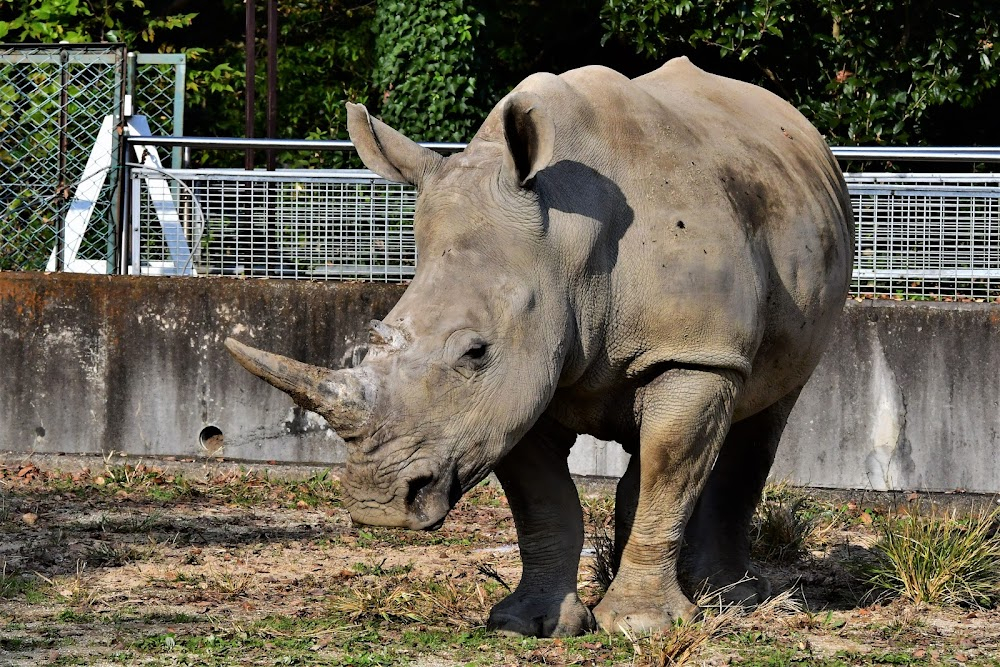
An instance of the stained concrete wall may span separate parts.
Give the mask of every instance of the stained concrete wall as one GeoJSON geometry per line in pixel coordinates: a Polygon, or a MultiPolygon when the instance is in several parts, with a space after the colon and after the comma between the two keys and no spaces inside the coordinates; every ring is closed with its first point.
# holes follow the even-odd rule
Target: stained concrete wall
{"type": "Polygon", "coordinates": [[[865,301],[849,304],[824,358],[794,408],[775,463],[774,474],[802,483],[838,488],[913,489],[936,491],[962,490],[991,493],[1000,492],[1000,304],[865,301]]]}
{"type": "Polygon", "coordinates": [[[222,343],[227,336],[309,362],[333,366],[348,365],[363,352],[368,320],[386,314],[402,293],[402,286],[195,278],[104,277],[64,274],[1,273],[0,284],[0,449],[74,453],[126,452],[133,455],[192,457],[213,454],[242,459],[333,463],[344,459],[342,443],[316,415],[297,409],[285,395],[247,374],[226,352],[222,343]],[[215,451],[221,439],[209,437],[221,432],[224,449],[215,451]]]}
{"type": "MultiPolygon", "coordinates": [[[[286,396],[246,373],[226,353],[221,342],[231,334],[255,345],[310,362],[330,366],[350,365],[363,355],[367,321],[386,314],[403,291],[401,286],[219,279],[110,277],[1,273],[0,286],[0,450],[23,452],[106,453],[113,450],[139,456],[224,457],[243,460],[333,464],[344,460],[343,443],[315,416],[295,408],[286,396]]],[[[1000,491],[1000,305],[867,302],[849,302],[828,351],[793,412],[775,464],[773,476],[819,487],[1000,491]]],[[[618,475],[628,460],[617,445],[582,437],[571,455],[571,469],[580,475],[618,475]]]]}

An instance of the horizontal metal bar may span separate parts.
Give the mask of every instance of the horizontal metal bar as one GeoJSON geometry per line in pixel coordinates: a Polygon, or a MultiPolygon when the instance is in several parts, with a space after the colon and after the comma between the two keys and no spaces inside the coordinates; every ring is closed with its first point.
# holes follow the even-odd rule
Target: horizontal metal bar
{"type": "MultiPolygon", "coordinates": [[[[830,148],[838,159],[846,161],[884,161],[888,160],[958,162],[1000,162],[1000,148],[956,147],[890,147],[839,146],[830,148]]],[[[140,138],[143,144],[165,147],[185,147],[203,149],[243,150],[249,148],[255,149],[345,151],[354,150],[351,142],[343,140],[246,139],[242,138],[178,137],[154,136],[140,138]]],[[[423,146],[436,151],[447,153],[460,152],[466,147],[466,143],[422,142],[423,146]]],[[[141,141],[131,137],[128,141],[141,141]]]]}
{"type": "MultiPolygon", "coordinates": [[[[354,151],[354,146],[349,140],[305,140],[190,137],[145,136],[147,137],[128,137],[127,142],[162,147],[186,147],[200,149],[226,149],[230,150],[257,149],[320,151],[354,151]]],[[[461,152],[467,144],[438,142],[421,142],[420,145],[438,152],[461,152]]]]}
{"type": "Polygon", "coordinates": [[[854,279],[869,280],[874,280],[898,278],[932,281],[940,281],[986,279],[995,279],[1000,278],[1000,269],[913,269],[906,268],[898,269],[865,269],[855,268],[853,274],[854,279]]]}
{"type": "Polygon", "coordinates": [[[851,195],[867,196],[900,197],[930,197],[934,198],[947,197],[962,198],[965,204],[970,200],[979,198],[992,199],[1000,198],[1000,188],[973,186],[962,188],[943,188],[937,185],[908,185],[878,184],[867,184],[859,185],[848,182],[848,190],[851,195]]]}
{"type": "Polygon", "coordinates": [[[36,42],[30,43],[14,43],[2,42],[0,45],[0,51],[5,50],[88,50],[103,50],[108,51],[120,49],[124,47],[124,43],[117,42],[113,43],[105,42],[89,42],[71,43],[67,42],[51,43],[36,42]]]}
{"type": "Polygon", "coordinates": [[[912,182],[924,185],[935,183],[964,186],[979,186],[983,184],[1000,184],[1000,173],[956,173],[952,172],[940,173],[902,172],[893,173],[871,172],[850,172],[843,174],[849,186],[853,184],[873,184],[906,185],[912,182]]]}
{"type": "Polygon", "coordinates": [[[325,169],[290,169],[270,171],[256,170],[251,172],[241,169],[210,169],[206,168],[190,169],[173,169],[151,170],[136,166],[130,170],[134,178],[141,178],[166,175],[172,178],[185,181],[269,181],[292,182],[329,181],[366,183],[384,180],[369,170],[361,169],[345,169],[341,170],[325,169]]]}
{"type": "MultiPolygon", "coordinates": [[[[60,53],[33,54],[0,54],[0,63],[9,65],[28,64],[60,64],[60,53]]],[[[114,53],[92,54],[82,54],[70,52],[67,57],[67,63],[72,64],[84,65],[97,64],[116,64],[120,58],[114,53]]]]}
{"type": "Polygon", "coordinates": [[[876,147],[854,146],[835,146],[830,148],[837,159],[847,161],[882,161],[889,160],[912,161],[967,162],[1000,162],[1000,147],[876,147]]]}
{"type": "Polygon", "coordinates": [[[186,58],[185,54],[179,53],[135,53],[137,64],[142,65],[149,64],[180,65],[186,63],[186,58]]]}

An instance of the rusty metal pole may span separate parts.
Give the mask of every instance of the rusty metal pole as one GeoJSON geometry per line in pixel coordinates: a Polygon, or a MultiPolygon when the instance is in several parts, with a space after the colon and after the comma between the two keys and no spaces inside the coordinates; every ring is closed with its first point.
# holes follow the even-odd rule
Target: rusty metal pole
{"type": "Polygon", "coordinates": [[[55,271],[64,271],[65,247],[66,236],[63,204],[68,200],[70,187],[67,181],[66,164],[68,148],[68,130],[69,126],[68,111],[68,51],[61,47],[59,51],[60,75],[59,141],[58,166],[56,197],[62,200],[59,203],[60,212],[56,220],[56,254],[55,271]]]}
{"type": "MultiPolygon", "coordinates": [[[[267,40],[268,44],[267,63],[267,139],[277,138],[278,99],[277,88],[277,57],[278,35],[278,23],[277,0],[268,0],[267,9],[267,40]]],[[[276,153],[274,149],[267,149],[267,169],[273,171],[276,167],[276,153]]]]}
{"type": "MultiPolygon", "coordinates": [[[[256,19],[255,12],[255,0],[245,0],[245,21],[246,25],[245,34],[246,66],[245,129],[246,139],[254,138],[255,131],[254,124],[256,60],[255,47],[256,19]]],[[[254,169],[254,149],[248,148],[245,153],[245,169],[250,170],[254,169]]]]}

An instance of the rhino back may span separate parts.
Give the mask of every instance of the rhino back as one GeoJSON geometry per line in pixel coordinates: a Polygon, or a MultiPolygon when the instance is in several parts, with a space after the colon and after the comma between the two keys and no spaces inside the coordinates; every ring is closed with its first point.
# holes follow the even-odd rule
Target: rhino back
{"type": "Polygon", "coordinates": [[[579,325],[585,369],[575,379],[579,391],[601,391],[612,381],[627,382],[669,362],[737,369],[749,378],[736,418],[753,414],[803,382],[819,360],[827,334],[844,302],[850,273],[853,231],[849,202],[841,173],[821,136],[797,110],[773,94],[755,86],[708,74],[681,57],[634,81],[605,68],[589,67],[563,74],[531,76],[518,88],[532,90],[559,110],[555,118],[557,138],[553,166],[540,174],[539,189],[554,234],[565,236],[564,250],[579,268],[579,325]]]}

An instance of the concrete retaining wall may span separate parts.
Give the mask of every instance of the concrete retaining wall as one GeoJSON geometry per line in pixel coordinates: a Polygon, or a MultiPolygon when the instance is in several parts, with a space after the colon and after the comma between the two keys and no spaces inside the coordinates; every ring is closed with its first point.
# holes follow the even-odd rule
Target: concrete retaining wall
{"type": "MultiPolygon", "coordinates": [[[[305,463],[339,463],[345,458],[342,444],[315,416],[295,408],[286,396],[246,373],[226,353],[221,342],[230,334],[263,348],[321,365],[348,366],[363,353],[367,322],[388,312],[403,291],[402,286],[219,279],[109,277],[1,273],[0,286],[0,449],[19,452],[107,453],[112,450],[140,456],[223,457],[235,459],[305,463]]],[[[984,304],[939,304],[850,301],[831,347],[794,410],[775,465],[775,476],[814,486],[1000,492],[1000,306],[984,304]]],[[[583,437],[574,449],[570,468],[578,474],[619,475],[628,459],[616,445],[583,437]]]]}
{"type": "Polygon", "coordinates": [[[0,446],[9,450],[77,453],[126,452],[133,455],[221,456],[265,461],[336,462],[344,459],[342,444],[319,417],[294,407],[289,398],[246,373],[226,352],[221,341],[231,335],[258,346],[313,363],[338,366],[347,364],[363,350],[368,320],[386,314],[402,293],[402,286],[197,278],[101,277],[65,274],[1,273],[0,282],[0,446]]]}

